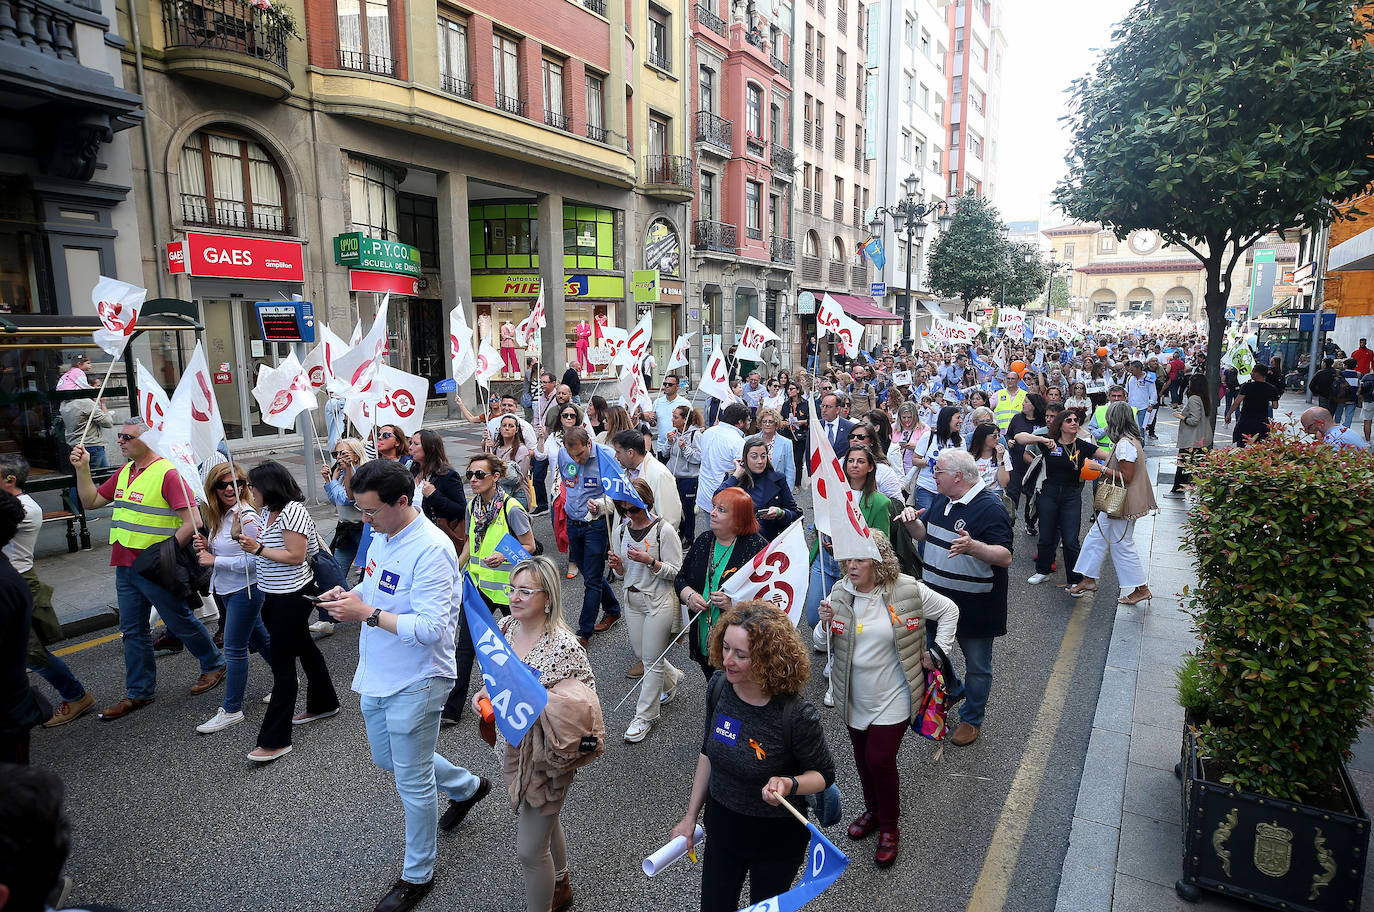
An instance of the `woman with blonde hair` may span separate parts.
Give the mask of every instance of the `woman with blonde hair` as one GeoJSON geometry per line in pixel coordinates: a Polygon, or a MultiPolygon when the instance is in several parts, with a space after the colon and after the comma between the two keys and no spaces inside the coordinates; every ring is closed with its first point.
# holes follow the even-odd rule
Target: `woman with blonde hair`
{"type": "Polygon", "coordinates": [[[243,470],[226,462],[213,466],[204,484],[206,501],[200,512],[209,534],[195,533],[193,540],[200,565],[212,568],[211,594],[225,616],[224,650],[227,668],[224,701],[212,718],[197,727],[198,733],[211,734],[244,720],[242,709],[247,678],[248,651],[256,651],[270,664],[270,638],[261,617],[264,592],[254,584],[254,562],[237,543],[236,536],[241,534],[256,538],[260,530],[260,518],[249,501],[247,477],[243,470]]]}
{"type": "Polygon", "coordinates": [[[780,432],[786,427],[782,414],[775,408],[766,406],[759,409],[757,416],[759,429],[758,434],[767,446],[769,462],[786,480],[789,489],[795,488],[797,481],[796,469],[794,461],[794,441],[780,432]]]}
{"type": "MultiPolygon", "coordinates": [[[[572,901],[566,844],[559,814],[576,771],[562,769],[534,753],[543,740],[526,736],[518,747],[501,742],[502,774],[512,806],[517,814],[516,854],[524,871],[527,912],[562,912],[572,901]]],[[[595,681],[586,653],[563,617],[559,573],[552,560],[541,556],[521,561],[513,570],[507,590],[512,614],[500,620],[498,628],[519,659],[534,670],[546,690],[570,679],[586,686],[595,697],[595,681]]],[[[489,696],[485,686],[472,697],[472,709],[480,713],[480,701],[489,696]]]]}
{"type": "Polygon", "coordinates": [[[925,689],[925,671],[936,670],[926,644],[926,621],[936,621],[935,642],[947,655],[953,646],[960,611],[953,601],[900,570],[895,552],[884,534],[872,533],[881,559],[850,559],[842,562],[845,573],[819,608],[820,621],[830,629],[833,661],[830,679],[836,706],[847,727],[862,788],[865,811],[849,826],[848,837],[858,841],[879,830],[875,864],[882,869],[894,864],[899,850],[899,780],[897,756],[904,733],[916,718],[925,689]]]}
{"type": "Polygon", "coordinates": [[[724,613],[709,635],[709,660],[717,668],[708,685],[707,719],[686,813],[670,834],[693,843],[697,819],[705,809],[705,828],[711,835],[711,847],[702,866],[701,912],[733,912],[742,906],[740,897],[745,880],[749,879],[751,904],[761,902],[789,889],[806,856],[809,834],[780,803],[787,800],[798,814],[806,814],[807,806],[800,796],[819,794],[834,782],[834,765],[817,710],[801,694],[810,677],[810,659],[795,626],[776,606],[763,600],[735,604],[724,613]]]}
{"type": "Polygon", "coordinates": [[[622,406],[607,406],[601,413],[603,424],[603,430],[594,437],[596,442],[609,446],[615,435],[621,431],[633,429],[634,425],[627,410],[622,406]]]}

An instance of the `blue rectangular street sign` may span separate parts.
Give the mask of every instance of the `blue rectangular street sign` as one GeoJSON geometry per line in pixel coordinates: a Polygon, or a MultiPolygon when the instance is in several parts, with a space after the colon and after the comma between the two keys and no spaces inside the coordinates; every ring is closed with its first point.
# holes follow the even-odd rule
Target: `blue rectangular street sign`
{"type": "Polygon", "coordinates": [[[885,282],[872,282],[870,289],[870,295],[874,297],[886,296],[886,287],[885,282]]]}

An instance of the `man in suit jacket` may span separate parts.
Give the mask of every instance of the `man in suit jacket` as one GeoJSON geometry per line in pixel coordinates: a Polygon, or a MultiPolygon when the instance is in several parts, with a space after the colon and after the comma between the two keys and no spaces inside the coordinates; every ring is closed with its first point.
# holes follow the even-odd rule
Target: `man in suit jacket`
{"type": "Polygon", "coordinates": [[[830,442],[838,458],[843,461],[849,448],[848,433],[855,423],[843,417],[841,411],[842,404],[839,395],[833,392],[822,396],[820,406],[821,430],[830,442]]]}

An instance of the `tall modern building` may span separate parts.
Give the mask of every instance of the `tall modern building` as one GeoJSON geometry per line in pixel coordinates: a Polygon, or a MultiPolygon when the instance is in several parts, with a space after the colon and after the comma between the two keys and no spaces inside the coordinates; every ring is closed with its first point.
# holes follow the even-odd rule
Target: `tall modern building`
{"type": "Polygon", "coordinates": [[[727,0],[697,0],[692,12],[691,53],[691,95],[695,124],[692,149],[695,160],[697,187],[692,218],[693,287],[690,312],[699,312],[701,333],[694,348],[703,363],[717,346],[731,347],[750,315],[761,319],[784,339],[783,360],[790,354],[786,329],[794,304],[793,193],[797,167],[791,114],[794,104],[791,0],[768,4],[727,0]]]}
{"type": "Polygon", "coordinates": [[[949,48],[946,71],[950,80],[946,121],[949,125],[946,168],[948,193],[951,198],[970,192],[996,201],[1000,102],[1000,80],[1006,41],[1001,24],[1001,9],[1005,0],[954,0],[946,5],[949,48]]]}

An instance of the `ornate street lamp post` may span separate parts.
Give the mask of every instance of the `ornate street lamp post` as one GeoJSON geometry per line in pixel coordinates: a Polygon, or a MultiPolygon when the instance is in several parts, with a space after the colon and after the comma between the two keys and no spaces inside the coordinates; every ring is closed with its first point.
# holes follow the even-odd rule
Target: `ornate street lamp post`
{"type": "Polygon", "coordinates": [[[905,338],[910,332],[911,298],[913,285],[912,266],[912,256],[915,243],[923,241],[928,221],[937,221],[941,233],[948,231],[952,220],[948,205],[942,199],[926,204],[921,203],[921,178],[914,172],[903,181],[905,195],[903,199],[886,207],[878,207],[869,226],[873,234],[878,235],[883,229],[886,218],[891,218],[895,235],[906,234],[905,294],[898,304],[897,313],[901,321],[902,333],[905,338]]]}

